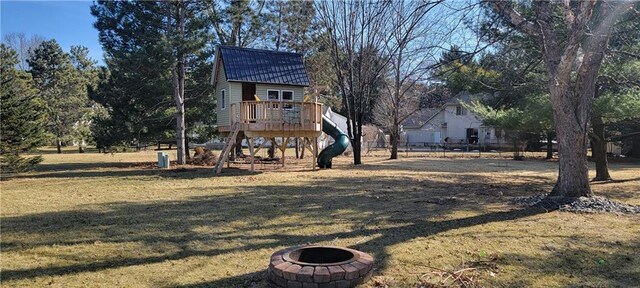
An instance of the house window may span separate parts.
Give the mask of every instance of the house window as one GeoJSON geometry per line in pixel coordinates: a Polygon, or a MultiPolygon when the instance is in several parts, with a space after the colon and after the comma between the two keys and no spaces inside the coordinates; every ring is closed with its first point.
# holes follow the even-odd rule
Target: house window
{"type": "Polygon", "coordinates": [[[220,91],[221,94],[220,98],[220,102],[221,110],[224,110],[226,107],[226,89],[225,91],[224,89],[220,91]]]}
{"type": "Polygon", "coordinates": [[[279,101],[280,99],[280,91],[276,90],[267,90],[267,97],[269,101],[279,101]]]}
{"type": "Polygon", "coordinates": [[[466,113],[465,108],[459,105],[457,106],[456,107],[456,115],[465,115],[466,113]]]}

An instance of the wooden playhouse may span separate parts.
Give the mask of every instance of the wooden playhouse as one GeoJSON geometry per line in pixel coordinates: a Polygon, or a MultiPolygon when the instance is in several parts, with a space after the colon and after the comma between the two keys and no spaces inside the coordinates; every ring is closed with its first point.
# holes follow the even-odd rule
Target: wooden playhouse
{"type": "Polygon", "coordinates": [[[217,123],[219,132],[226,137],[224,147],[216,167],[216,173],[220,172],[234,146],[239,144],[243,138],[247,138],[250,154],[251,170],[253,170],[256,150],[262,148],[255,146],[256,138],[272,139],[282,137],[281,145],[271,141],[282,153],[282,165],[284,165],[284,154],[290,137],[305,137],[311,140],[309,144],[314,156],[314,170],[317,156],[317,137],[321,135],[323,128],[322,105],[316,101],[304,102],[305,87],[309,87],[309,80],[301,54],[225,46],[218,46],[212,81],[217,99],[217,123]]]}

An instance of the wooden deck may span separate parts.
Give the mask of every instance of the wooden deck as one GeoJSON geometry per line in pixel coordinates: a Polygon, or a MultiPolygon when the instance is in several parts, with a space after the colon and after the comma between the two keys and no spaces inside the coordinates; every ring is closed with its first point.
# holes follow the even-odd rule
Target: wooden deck
{"type": "Polygon", "coordinates": [[[220,127],[220,132],[226,132],[236,122],[240,122],[240,131],[243,131],[246,136],[251,137],[318,137],[322,131],[322,104],[313,102],[269,101],[244,101],[240,103],[232,103],[230,106],[230,122],[228,127],[220,127]]]}

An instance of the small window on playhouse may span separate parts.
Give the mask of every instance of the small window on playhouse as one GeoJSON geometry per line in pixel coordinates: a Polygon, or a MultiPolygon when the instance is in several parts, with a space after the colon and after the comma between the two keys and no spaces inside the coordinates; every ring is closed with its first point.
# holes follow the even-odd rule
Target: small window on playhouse
{"type": "Polygon", "coordinates": [[[221,109],[225,109],[226,107],[226,89],[225,91],[224,89],[220,91],[220,105],[221,109]]]}

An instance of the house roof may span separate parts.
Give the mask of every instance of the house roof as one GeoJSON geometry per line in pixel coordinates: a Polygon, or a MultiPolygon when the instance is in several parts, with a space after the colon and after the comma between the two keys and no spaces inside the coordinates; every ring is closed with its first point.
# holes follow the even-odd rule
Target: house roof
{"type": "Polygon", "coordinates": [[[428,122],[439,113],[443,109],[439,108],[428,108],[430,109],[425,109],[418,111],[404,121],[402,124],[404,128],[417,128],[421,127],[428,122]]]}
{"type": "Polygon", "coordinates": [[[301,86],[309,86],[309,79],[304,64],[302,54],[285,52],[225,46],[219,46],[219,55],[224,68],[224,72],[228,81],[235,82],[243,82],[273,84],[279,84],[301,86]]]}
{"type": "Polygon", "coordinates": [[[471,102],[472,95],[468,92],[467,91],[464,91],[460,92],[454,96],[448,99],[445,105],[459,105],[461,101],[462,102],[466,103],[471,102]]]}

